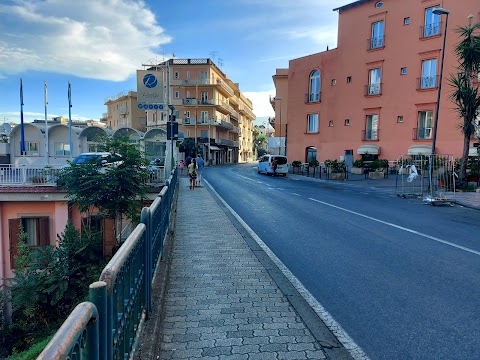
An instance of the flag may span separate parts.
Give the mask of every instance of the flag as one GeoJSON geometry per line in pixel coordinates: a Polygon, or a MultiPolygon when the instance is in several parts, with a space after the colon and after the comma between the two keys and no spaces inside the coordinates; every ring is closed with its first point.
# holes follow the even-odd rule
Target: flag
{"type": "Polygon", "coordinates": [[[21,138],[20,145],[21,155],[24,155],[25,151],[25,145],[24,126],[23,106],[24,105],[23,98],[23,88],[22,79],[20,79],[20,100],[21,110],[20,114],[21,138]]]}
{"type": "Polygon", "coordinates": [[[73,152],[72,133],[72,129],[71,110],[72,106],[71,95],[71,85],[69,81],[68,83],[68,93],[69,111],[69,145],[70,155],[73,156],[73,152]]]}

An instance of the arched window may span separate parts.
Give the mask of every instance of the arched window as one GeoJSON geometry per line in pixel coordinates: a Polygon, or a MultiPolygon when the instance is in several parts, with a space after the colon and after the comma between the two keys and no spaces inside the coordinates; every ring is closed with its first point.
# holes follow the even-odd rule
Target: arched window
{"type": "Polygon", "coordinates": [[[319,102],[320,100],[320,72],[317,70],[313,70],[310,75],[309,86],[309,92],[308,101],[311,102],[319,102]]]}

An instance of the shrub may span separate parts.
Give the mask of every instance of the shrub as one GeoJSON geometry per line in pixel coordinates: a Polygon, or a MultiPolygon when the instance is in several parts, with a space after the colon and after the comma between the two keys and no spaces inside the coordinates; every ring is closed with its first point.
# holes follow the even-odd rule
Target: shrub
{"type": "Polygon", "coordinates": [[[329,168],[331,173],[341,173],[345,171],[345,164],[342,160],[341,162],[335,159],[336,160],[325,160],[325,165],[329,168]]]}
{"type": "Polygon", "coordinates": [[[292,163],[292,166],[295,167],[300,167],[302,163],[302,162],[298,160],[294,160],[292,163]]]}
{"type": "Polygon", "coordinates": [[[363,166],[363,160],[361,159],[357,160],[355,160],[352,165],[353,167],[362,168],[363,166]]]}

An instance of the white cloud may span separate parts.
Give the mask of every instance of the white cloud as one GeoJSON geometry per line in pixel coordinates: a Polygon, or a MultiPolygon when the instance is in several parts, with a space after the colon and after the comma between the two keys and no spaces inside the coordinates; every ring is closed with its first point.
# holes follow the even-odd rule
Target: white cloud
{"type": "Polygon", "coordinates": [[[252,101],[253,107],[253,111],[257,118],[274,116],[274,111],[270,103],[270,96],[275,96],[275,91],[273,88],[271,91],[255,92],[244,92],[243,94],[252,101]]]}
{"type": "Polygon", "coordinates": [[[171,39],[158,24],[152,11],[148,9],[143,1],[125,0],[84,0],[80,1],[60,0],[14,0],[6,5],[0,5],[0,35],[3,39],[0,43],[0,75],[20,73],[26,71],[46,71],[71,74],[81,77],[105,80],[122,81],[132,75],[142,62],[156,57],[154,50],[160,46],[169,43],[171,39]]]}

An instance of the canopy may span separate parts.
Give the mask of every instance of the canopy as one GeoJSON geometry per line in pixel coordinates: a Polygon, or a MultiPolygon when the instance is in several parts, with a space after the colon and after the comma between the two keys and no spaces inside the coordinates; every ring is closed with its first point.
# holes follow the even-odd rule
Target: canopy
{"type": "Polygon", "coordinates": [[[380,153],[380,147],[377,145],[371,144],[369,145],[364,145],[360,146],[357,150],[357,154],[362,155],[366,154],[379,155],[380,153]]]}

